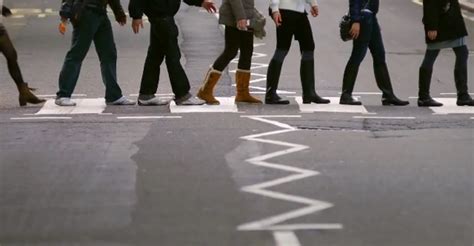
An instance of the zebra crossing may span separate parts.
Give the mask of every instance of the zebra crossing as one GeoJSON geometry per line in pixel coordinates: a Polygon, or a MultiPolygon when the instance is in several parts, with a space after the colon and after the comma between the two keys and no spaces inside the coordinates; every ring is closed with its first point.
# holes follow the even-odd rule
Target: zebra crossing
{"type": "MultiPolygon", "coordinates": [[[[302,104],[302,97],[289,97],[293,102],[288,106],[264,105],[236,104],[233,97],[217,97],[221,105],[178,106],[171,100],[167,106],[159,106],[155,107],[160,113],[173,114],[195,114],[218,113],[222,114],[233,113],[251,113],[255,110],[265,112],[266,108],[276,109],[296,113],[311,113],[315,114],[322,113],[328,113],[370,116],[375,115],[387,108],[383,106],[367,105],[356,106],[342,105],[338,104],[338,98],[334,97],[328,97],[332,100],[330,104],[302,104]],[[295,112],[294,106],[296,102],[298,108],[295,112]]],[[[136,106],[107,106],[103,98],[78,98],[73,100],[78,104],[74,107],[60,107],[54,104],[54,99],[48,99],[46,103],[34,113],[27,115],[30,117],[52,117],[56,116],[61,117],[85,115],[112,115],[112,113],[107,113],[107,109],[111,107],[115,109],[113,114],[117,114],[121,117],[128,117],[127,114],[132,114],[135,116],[140,113],[144,107],[136,106]],[[118,113],[122,107],[127,109],[124,114],[118,113]],[[129,109],[135,107],[137,111],[129,109]]],[[[474,107],[457,107],[455,98],[434,98],[444,104],[444,107],[423,108],[419,108],[415,106],[402,107],[398,107],[390,112],[397,112],[397,116],[408,111],[412,111],[410,116],[414,116],[413,111],[409,108],[416,108],[420,110],[428,110],[430,115],[461,115],[474,116],[474,107]]],[[[147,107],[148,115],[150,107],[147,107]]]]}

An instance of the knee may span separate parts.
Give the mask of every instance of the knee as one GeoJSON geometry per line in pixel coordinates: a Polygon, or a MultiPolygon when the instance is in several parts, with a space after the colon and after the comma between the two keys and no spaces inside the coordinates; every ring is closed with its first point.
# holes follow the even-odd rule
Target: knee
{"type": "Polygon", "coordinates": [[[288,50],[278,49],[277,49],[274,54],[272,59],[282,63],[286,57],[288,53],[288,50]]]}

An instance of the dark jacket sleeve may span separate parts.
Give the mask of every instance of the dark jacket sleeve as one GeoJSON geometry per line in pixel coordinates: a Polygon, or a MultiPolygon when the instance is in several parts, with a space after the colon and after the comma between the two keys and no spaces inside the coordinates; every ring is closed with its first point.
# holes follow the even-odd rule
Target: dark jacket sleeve
{"type": "Polygon", "coordinates": [[[129,8],[129,13],[131,18],[136,19],[142,19],[144,12],[144,0],[130,0],[128,10],[129,8]]]}
{"type": "Polygon", "coordinates": [[[196,6],[200,7],[204,1],[202,0],[184,0],[185,3],[192,6],[196,6]]]}
{"type": "Polygon", "coordinates": [[[115,18],[118,22],[122,22],[126,21],[126,16],[122,6],[120,0],[109,0],[108,2],[114,14],[115,18]]]}
{"type": "Polygon", "coordinates": [[[363,2],[363,0],[349,0],[349,13],[353,22],[360,22],[362,17],[361,15],[361,11],[363,2]]]}
{"type": "Polygon", "coordinates": [[[423,3],[423,22],[425,26],[425,30],[438,30],[440,15],[440,10],[439,1],[437,0],[424,0],[423,3]]]}

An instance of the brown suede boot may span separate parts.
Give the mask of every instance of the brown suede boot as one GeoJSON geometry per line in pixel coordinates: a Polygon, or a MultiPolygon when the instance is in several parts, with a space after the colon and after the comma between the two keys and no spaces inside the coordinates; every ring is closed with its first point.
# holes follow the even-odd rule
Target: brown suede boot
{"type": "Polygon", "coordinates": [[[249,70],[242,70],[238,69],[236,72],[236,78],[237,94],[235,98],[235,102],[253,103],[257,104],[261,104],[263,102],[262,101],[250,95],[249,90],[249,88],[251,73],[249,70]]]}
{"type": "Polygon", "coordinates": [[[216,70],[211,67],[207,73],[202,86],[199,90],[197,94],[198,97],[203,100],[206,101],[206,104],[215,105],[219,105],[220,103],[214,96],[213,94],[214,88],[221,76],[221,72],[217,70],[216,70]]]}
{"type": "Polygon", "coordinates": [[[19,102],[20,106],[25,106],[28,104],[26,103],[35,104],[39,104],[45,102],[45,100],[44,99],[40,99],[37,97],[31,92],[32,90],[33,89],[29,88],[27,83],[23,83],[18,85],[17,86],[19,93],[19,102]]]}

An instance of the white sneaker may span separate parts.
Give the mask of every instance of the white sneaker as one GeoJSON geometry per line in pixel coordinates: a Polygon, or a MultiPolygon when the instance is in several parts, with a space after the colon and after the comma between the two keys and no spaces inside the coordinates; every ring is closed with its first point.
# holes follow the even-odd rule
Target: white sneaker
{"type": "Polygon", "coordinates": [[[68,107],[76,106],[76,103],[75,102],[70,99],[72,98],[64,97],[60,97],[62,98],[58,98],[55,100],[55,104],[59,106],[63,106],[68,107]]]}
{"type": "Polygon", "coordinates": [[[138,105],[143,106],[162,106],[167,105],[169,104],[169,100],[163,99],[157,97],[153,97],[151,98],[146,100],[138,99],[138,105]]]}
{"type": "Polygon", "coordinates": [[[135,101],[125,98],[127,97],[122,96],[122,97],[116,100],[117,101],[110,102],[106,102],[106,105],[123,106],[128,106],[135,105],[136,103],[135,101]]]}
{"type": "Polygon", "coordinates": [[[205,101],[193,96],[189,94],[181,98],[175,100],[176,105],[185,106],[202,105],[203,105],[206,103],[205,101]]]}

